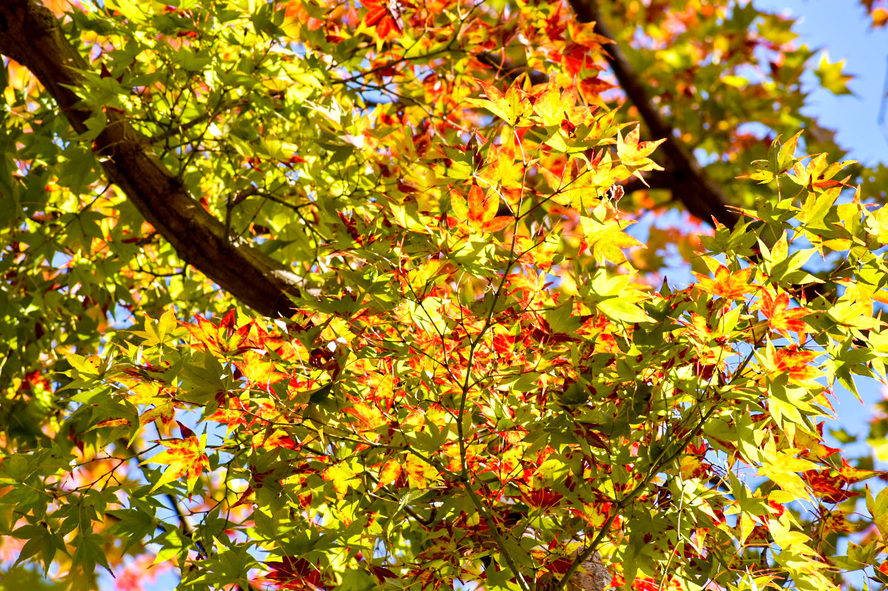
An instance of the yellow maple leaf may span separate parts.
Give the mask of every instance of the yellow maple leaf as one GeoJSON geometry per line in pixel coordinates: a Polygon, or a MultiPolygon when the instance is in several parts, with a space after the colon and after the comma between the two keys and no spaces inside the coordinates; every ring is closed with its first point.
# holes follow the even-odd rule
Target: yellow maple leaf
{"type": "Polygon", "coordinates": [[[533,107],[536,114],[540,116],[544,126],[553,126],[560,125],[562,121],[566,116],[567,112],[575,106],[576,102],[576,87],[572,86],[564,90],[563,92],[558,89],[554,77],[551,77],[545,90],[537,97],[533,107]]]}
{"type": "Polygon", "coordinates": [[[160,464],[164,464],[168,466],[163,472],[161,478],[152,486],[151,492],[165,484],[186,477],[187,489],[192,490],[204,468],[209,467],[209,460],[204,451],[206,440],[206,433],[199,438],[189,429],[180,424],[184,438],[156,442],[168,448],[145,461],[160,464]]]}
{"type": "Polygon", "coordinates": [[[408,455],[404,468],[407,475],[408,482],[411,488],[427,488],[429,480],[433,481],[439,479],[439,473],[433,466],[414,455],[408,455]]]}
{"type": "Polygon", "coordinates": [[[322,476],[324,480],[332,482],[338,499],[343,499],[350,488],[358,488],[361,484],[361,480],[352,466],[345,462],[339,462],[329,467],[324,471],[322,476]]]}
{"type": "Polygon", "coordinates": [[[730,271],[727,267],[721,264],[715,273],[715,277],[711,278],[695,273],[698,278],[697,287],[703,291],[719,297],[723,297],[730,300],[742,299],[745,294],[755,291],[756,287],[750,284],[753,268],[747,268],[734,272],[730,271]]]}
{"type": "Polygon", "coordinates": [[[777,450],[775,440],[769,439],[762,450],[762,475],[770,479],[794,500],[810,500],[810,488],[800,476],[799,473],[818,468],[815,463],[798,457],[796,449],[777,450]]]}
{"type": "MultiPolygon", "coordinates": [[[[645,245],[622,230],[633,222],[626,221],[615,218],[603,221],[597,216],[593,217],[581,216],[581,223],[584,234],[584,240],[590,249],[596,261],[600,263],[608,261],[618,264],[625,262],[627,258],[621,249],[642,247],[645,245]]],[[[598,213],[598,207],[593,214],[598,213]]]]}
{"type": "Polygon", "coordinates": [[[665,141],[665,139],[653,141],[639,141],[639,126],[635,126],[637,127],[631,131],[624,138],[618,129],[617,140],[617,154],[622,164],[628,167],[632,167],[636,171],[659,170],[664,169],[648,158],[659,145],[665,141]]]}

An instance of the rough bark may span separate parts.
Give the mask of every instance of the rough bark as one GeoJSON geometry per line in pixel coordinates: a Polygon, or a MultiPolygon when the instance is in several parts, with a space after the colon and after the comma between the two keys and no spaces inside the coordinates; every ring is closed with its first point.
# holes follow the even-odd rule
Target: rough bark
{"type": "MultiPolygon", "coordinates": [[[[282,264],[227,235],[223,224],[203,208],[160,160],[145,137],[136,131],[122,114],[106,108],[107,126],[95,139],[94,150],[110,181],[119,186],[140,212],[176,250],[181,258],[204,274],[243,303],[265,316],[290,316],[295,309],[289,296],[299,295],[295,276],[282,264]]],[[[97,114],[92,108],[84,107],[74,90],[84,86],[77,70],[88,70],[89,66],[77,50],[62,34],[59,23],[51,11],[33,0],[1,0],[0,5],[0,52],[29,69],[57,102],[60,111],[79,134],[88,131],[86,121],[97,114]]]]}

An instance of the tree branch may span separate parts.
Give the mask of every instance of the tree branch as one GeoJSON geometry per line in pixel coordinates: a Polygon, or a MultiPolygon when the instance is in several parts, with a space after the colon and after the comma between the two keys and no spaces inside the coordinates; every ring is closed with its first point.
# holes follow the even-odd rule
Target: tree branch
{"type": "Polygon", "coordinates": [[[524,65],[515,64],[512,60],[504,57],[500,57],[493,53],[489,52],[484,52],[474,56],[479,62],[486,66],[496,69],[501,76],[511,80],[516,79],[520,74],[525,73],[532,84],[545,84],[549,78],[546,74],[533,69],[528,68],[526,64],[524,65]]]}
{"type": "MultiPolygon", "coordinates": [[[[630,101],[636,106],[653,139],[666,139],[661,148],[667,159],[666,171],[653,171],[645,173],[645,179],[651,188],[666,189],[671,191],[676,199],[682,202],[691,214],[705,222],[712,224],[716,221],[732,229],[739,220],[739,215],[733,210],[728,208],[729,201],[719,186],[711,180],[687,147],[674,136],[673,131],[650,100],[645,86],[626,58],[621,49],[614,42],[607,46],[608,53],[605,58],[630,101]]],[[[478,61],[497,70],[500,76],[513,80],[524,72],[534,85],[545,83],[548,79],[547,74],[517,64],[506,58],[501,58],[492,53],[484,53],[474,56],[478,61]]],[[[597,0],[568,0],[580,23],[595,22],[595,32],[609,39],[615,38],[603,22],[597,0]]],[[[627,192],[647,188],[639,182],[626,188],[627,192]]]]}
{"type": "MultiPolygon", "coordinates": [[[[625,93],[638,110],[653,139],[666,139],[661,148],[669,162],[666,168],[669,174],[668,186],[691,214],[706,222],[717,221],[731,229],[739,220],[739,215],[728,207],[729,202],[719,186],[711,180],[689,150],[673,134],[673,130],[662,117],[649,98],[644,85],[616,43],[605,46],[609,54],[604,56],[625,93]]],[[[595,23],[594,32],[609,39],[615,39],[603,21],[597,0],[568,0],[580,23],[595,23]]]]}
{"type": "MultiPolygon", "coordinates": [[[[282,264],[226,234],[224,225],[201,206],[189,193],[180,180],[171,173],[154,152],[148,140],[133,128],[123,114],[104,108],[107,125],[95,139],[94,149],[110,181],[120,187],[140,212],[176,250],[179,256],[246,305],[267,316],[289,316],[296,310],[289,296],[298,296],[297,277],[282,264]]],[[[82,134],[89,131],[87,120],[103,114],[99,109],[84,105],[75,89],[85,89],[78,71],[88,70],[89,66],[77,50],[62,34],[58,21],[50,10],[33,0],[4,0],[0,5],[0,53],[17,61],[30,70],[53,97],[75,131],[82,134]]]]}

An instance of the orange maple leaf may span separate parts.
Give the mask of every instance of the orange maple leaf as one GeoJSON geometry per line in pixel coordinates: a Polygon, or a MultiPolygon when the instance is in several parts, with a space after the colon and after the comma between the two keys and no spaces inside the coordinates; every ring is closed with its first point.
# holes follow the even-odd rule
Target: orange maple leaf
{"type": "Polygon", "coordinates": [[[373,441],[378,441],[380,434],[373,431],[383,425],[387,424],[385,417],[378,407],[364,402],[358,402],[352,407],[344,409],[344,412],[351,415],[357,419],[355,426],[357,431],[363,433],[365,437],[373,441]]]}
{"type": "Polygon", "coordinates": [[[806,381],[817,377],[819,373],[815,368],[811,367],[810,362],[818,356],[818,352],[814,351],[800,350],[794,345],[777,350],[774,356],[772,369],[774,372],[788,375],[790,381],[797,382],[806,381]]]}
{"type": "Polygon", "coordinates": [[[239,398],[233,396],[228,398],[227,403],[227,407],[220,406],[214,413],[205,419],[229,425],[229,434],[237,425],[247,425],[248,412],[239,398]]]}
{"type": "Polygon", "coordinates": [[[243,353],[242,361],[236,361],[235,365],[249,381],[259,387],[266,388],[288,376],[277,370],[277,365],[273,359],[254,350],[249,350],[243,353]]]}
{"type": "Polygon", "coordinates": [[[468,220],[474,224],[482,224],[493,219],[498,207],[498,200],[495,192],[492,189],[486,192],[478,185],[473,185],[470,190],[467,200],[468,208],[468,220]]]}
{"type": "Polygon", "coordinates": [[[396,481],[402,473],[402,466],[396,459],[390,459],[380,468],[376,490],[396,481]]]}
{"type": "Polygon", "coordinates": [[[723,297],[730,300],[742,299],[745,294],[755,291],[755,286],[749,284],[753,271],[752,267],[733,272],[721,264],[715,273],[715,277],[711,278],[695,273],[699,281],[697,285],[698,288],[717,297],[723,297]]]}
{"type": "Polygon", "coordinates": [[[818,470],[810,470],[803,473],[802,477],[819,497],[830,503],[839,503],[853,497],[860,495],[862,493],[849,490],[843,488],[848,482],[840,475],[833,475],[830,468],[825,468],[818,470]]]}
{"type": "Polygon", "coordinates": [[[806,308],[789,309],[789,296],[785,293],[780,293],[773,296],[768,289],[762,292],[762,298],[759,308],[768,320],[770,328],[779,332],[785,336],[790,332],[794,332],[800,335],[809,332],[811,328],[801,319],[810,314],[806,308]]]}
{"type": "Polygon", "coordinates": [[[495,190],[491,189],[486,192],[477,184],[471,187],[468,197],[464,198],[454,191],[452,199],[453,210],[457,217],[466,220],[476,231],[489,232],[499,231],[514,221],[512,216],[495,216],[499,206],[499,196],[495,190]]]}
{"type": "Polygon", "coordinates": [[[876,471],[856,468],[848,463],[846,459],[842,458],[842,466],[839,470],[839,474],[845,482],[854,483],[877,476],[880,476],[880,472],[876,471]]]}

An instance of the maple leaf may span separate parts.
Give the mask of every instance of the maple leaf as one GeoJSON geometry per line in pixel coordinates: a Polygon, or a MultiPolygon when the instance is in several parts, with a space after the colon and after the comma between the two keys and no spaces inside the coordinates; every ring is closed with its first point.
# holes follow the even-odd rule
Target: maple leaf
{"type": "Polygon", "coordinates": [[[204,452],[206,441],[206,433],[199,438],[188,428],[181,423],[178,423],[183,436],[181,439],[167,440],[160,440],[155,442],[168,448],[142,463],[148,462],[167,465],[160,479],[152,486],[151,492],[163,485],[180,479],[185,475],[187,489],[192,491],[198,478],[204,469],[209,467],[209,459],[204,452]]]}
{"type": "Polygon", "coordinates": [[[658,146],[664,142],[665,138],[654,141],[639,141],[639,133],[640,126],[637,126],[624,137],[620,132],[617,133],[617,153],[621,163],[626,166],[632,169],[634,174],[641,171],[656,170],[662,170],[664,169],[648,158],[658,146]]]}
{"type": "Polygon", "coordinates": [[[247,411],[240,399],[233,396],[228,398],[226,403],[220,406],[213,414],[206,417],[206,420],[211,420],[223,424],[227,424],[229,433],[239,425],[243,425],[247,424],[247,411]]]}
{"type": "Polygon", "coordinates": [[[535,489],[525,492],[522,496],[527,505],[533,508],[542,510],[551,508],[557,506],[563,498],[563,495],[554,491],[543,489],[535,489]]]}
{"type": "Polygon", "coordinates": [[[486,182],[488,186],[499,186],[504,188],[521,189],[523,184],[525,169],[520,150],[520,146],[516,137],[516,133],[506,128],[503,133],[501,145],[490,144],[484,164],[481,170],[475,174],[476,178],[480,179],[486,182]]]}
{"type": "Polygon", "coordinates": [[[627,261],[622,249],[644,247],[644,244],[623,231],[634,221],[626,221],[613,217],[604,221],[600,220],[605,217],[606,207],[603,203],[593,211],[593,217],[581,216],[581,224],[586,242],[597,262],[609,261],[618,264],[627,261]]]}
{"type": "Polygon", "coordinates": [[[122,425],[126,425],[130,424],[129,419],[123,418],[117,418],[115,419],[110,419],[104,420],[98,423],[93,429],[97,428],[106,427],[113,427],[122,425]]]}
{"type": "MultiPolygon", "coordinates": [[[[888,585],[888,559],[880,564],[878,568],[875,569],[874,573],[879,582],[880,582],[884,585],[888,585]]],[[[886,20],[888,20],[888,14],[886,14],[886,20]]]]}
{"type": "Polygon", "coordinates": [[[321,571],[307,560],[293,556],[285,556],[279,561],[272,561],[266,562],[266,566],[270,568],[271,572],[263,580],[270,582],[278,589],[295,590],[308,590],[319,591],[325,588],[321,571]]]}
{"type": "Polygon", "coordinates": [[[470,190],[467,200],[468,210],[468,220],[474,224],[482,224],[493,219],[498,207],[498,199],[495,192],[491,190],[485,191],[478,185],[473,185],[470,190]]]}
{"type": "Polygon", "coordinates": [[[499,206],[499,195],[492,187],[486,191],[476,184],[470,188],[468,198],[464,198],[454,191],[451,202],[454,212],[460,218],[467,221],[474,230],[485,232],[496,232],[513,222],[515,218],[508,216],[495,216],[499,206]]]}
{"type": "Polygon", "coordinates": [[[883,537],[888,535],[888,493],[888,489],[881,489],[874,499],[868,485],[865,490],[866,494],[866,505],[868,510],[872,516],[872,520],[883,537]]]}
{"type": "Polygon", "coordinates": [[[220,344],[218,331],[216,325],[200,315],[196,315],[197,325],[189,323],[184,323],[184,326],[192,336],[199,340],[212,352],[217,353],[223,350],[220,344]]]}
{"type": "Polygon", "coordinates": [[[809,470],[804,472],[802,476],[803,478],[811,488],[819,497],[830,503],[839,503],[846,500],[860,495],[860,492],[851,491],[843,488],[847,483],[841,474],[831,475],[832,468],[825,468],[818,470],[809,470]]]}
{"type": "Polygon", "coordinates": [[[796,344],[776,350],[769,342],[762,361],[763,368],[774,376],[787,376],[790,382],[797,383],[803,383],[814,379],[823,373],[810,364],[820,354],[816,351],[800,350],[796,344]]]}
{"type": "Polygon", "coordinates": [[[470,104],[486,109],[514,128],[531,110],[532,106],[519,86],[517,81],[508,88],[505,94],[492,85],[480,79],[476,79],[477,83],[482,86],[487,99],[466,99],[470,104]]]}
{"type": "Polygon", "coordinates": [[[609,156],[605,155],[601,161],[592,164],[590,169],[581,166],[580,161],[574,161],[572,165],[564,168],[559,175],[543,167],[539,169],[553,191],[551,197],[553,201],[559,204],[573,207],[581,212],[598,204],[599,198],[607,188],[611,186],[619,174],[618,170],[612,168],[609,156]]]}
{"type": "Polygon", "coordinates": [[[379,489],[396,481],[403,471],[401,465],[396,459],[389,459],[382,467],[379,471],[378,481],[376,488],[379,489]]]}
{"type": "Polygon", "coordinates": [[[572,40],[578,44],[588,48],[597,50],[603,46],[609,45],[613,41],[607,37],[598,34],[594,32],[596,22],[581,23],[575,20],[568,21],[568,29],[572,40]]]}
{"type": "Polygon", "coordinates": [[[595,76],[582,79],[579,83],[579,89],[586,100],[591,102],[597,96],[614,87],[614,85],[595,76]]]}
{"type": "Polygon", "coordinates": [[[694,272],[698,279],[697,288],[718,297],[723,297],[729,300],[742,299],[745,294],[752,293],[756,288],[750,282],[754,269],[750,267],[733,272],[721,264],[715,272],[715,276],[711,278],[694,272]]]}
{"type": "Polygon", "coordinates": [[[377,579],[378,583],[383,584],[386,579],[396,579],[400,577],[388,568],[371,564],[367,564],[367,568],[373,576],[377,579]]]}
{"type": "Polygon", "coordinates": [[[810,491],[798,473],[818,468],[810,461],[799,458],[794,454],[795,450],[777,450],[774,439],[769,439],[761,450],[762,474],[769,478],[790,496],[789,500],[810,499],[810,491]]]}
{"type": "Polygon", "coordinates": [[[358,402],[354,406],[344,409],[344,412],[351,415],[357,419],[356,425],[357,431],[363,433],[365,437],[372,441],[377,441],[381,434],[372,432],[379,427],[387,424],[385,417],[378,407],[365,402],[358,402]]]}
{"type": "Polygon", "coordinates": [[[842,465],[839,471],[841,478],[848,483],[854,483],[874,477],[883,475],[885,472],[856,468],[850,465],[845,458],[842,458],[842,465]]]}
{"type": "Polygon", "coordinates": [[[323,479],[332,482],[338,499],[344,498],[349,489],[358,487],[361,483],[360,477],[358,476],[359,472],[354,469],[349,463],[343,461],[332,465],[323,472],[323,479]]]}
{"type": "Polygon", "coordinates": [[[801,432],[797,432],[794,439],[795,446],[805,451],[801,455],[807,459],[816,460],[823,460],[834,454],[841,453],[840,449],[827,446],[823,444],[822,439],[823,421],[817,425],[816,434],[801,432]]]}
{"type": "Polygon", "coordinates": [[[686,480],[694,478],[699,478],[705,474],[706,474],[710,466],[708,463],[704,462],[697,456],[683,456],[679,463],[679,470],[682,478],[686,480]]]}
{"type": "Polygon", "coordinates": [[[254,350],[250,350],[243,353],[242,361],[235,362],[236,367],[240,370],[244,377],[260,387],[267,388],[271,385],[285,378],[287,375],[277,370],[277,363],[266,355],[254,350]]]}
{"type": "Polygon", "coordinates": [[[558,126],[567,116],[568,111],[572,109],[576,104],[576,86],[571,86],[563,91],[559,90],[557,86],[554,78],[550,78],[546,89],[538,95],[533,105],[534,112],[542,119],[543,125],[548,126],[558,126]]]}
{"type": "Polygon", "coordinates": [[[397,0],[365,0],[362,5],[369,10],[364,19],[364,23],[369,27],[375,27],[376,33],[378,39],[385,39],[392,30],[399,32],[403,32],[403,23],[401,13],[401,8],[397,0]]]}
{"type": "Polygon", "coordinates": [[[164,434],[169,433],[175,422],[175,407],[173,403],[168,400],[157,399],[153,402],[154,404],[153,408],[149,408],[142,413],[139,417],[139,424],[143,426],[155,421],[159,422],[157,426],[164,434]]]}
{"type": "Polygon", "coordinates": [[[779,332],[786,337],[790,331],[798,334],[801,341],[804,335],[812,330],[802,319],[811,313],[805,308],[788,309],[790,299],[788,294],[784,293],[773,295],[770,290],[766,289],[762,291],[759,308],[768,320],[770,328],[779,332]]]}
{"type": "Polygon", "coordinates": [[[841,60],[830,64],[828,53],[824,52],[821,57],[820,65],[814,71],[820,80],[822,86],[836,95],[841,95],[854,94],[847,88],[847,84],[854,76],[844,74],[843,69],[845,64],[845,60],[841,60]]]}
{"type": "Polygon", "coordinates": [[[441,477],[436,469],[428,463],[412,454],[407,457],[403,468],[407,475],[408,482],[411,488],[415,488],[422,489],[427,488],[429,481],[436,481],[441,477]]]}

